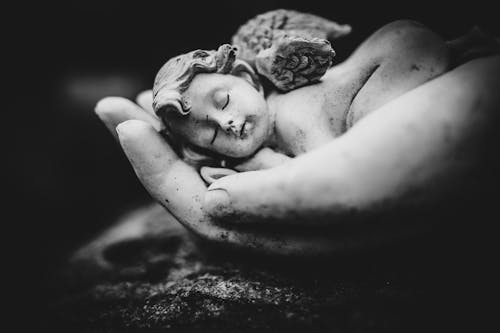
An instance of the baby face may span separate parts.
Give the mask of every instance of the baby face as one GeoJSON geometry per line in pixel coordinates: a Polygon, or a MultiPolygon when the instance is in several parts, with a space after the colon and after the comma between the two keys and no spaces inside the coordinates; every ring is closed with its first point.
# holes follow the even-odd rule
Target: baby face
{"type": "Polygon", "coordinates": [[[245,79],[231,75],[202,73],[195,76],[188,89],[183,94],[190,106],[190,112],[187,116],[175,115],[169,119],[172,130],[193,145],[224,155],[232,157],[246,157],[254,153],[264,142],[270,133],[271,119],[266,102],[262,94],[258,91],[245,79]]]}

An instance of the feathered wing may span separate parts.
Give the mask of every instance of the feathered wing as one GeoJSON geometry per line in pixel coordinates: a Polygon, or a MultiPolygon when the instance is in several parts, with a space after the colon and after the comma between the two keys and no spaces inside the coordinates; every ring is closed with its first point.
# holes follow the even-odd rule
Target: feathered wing
{"type": "Polygon", "coordinates": [[[331,65],[335,53],[329,41],[349,34],[351,30],[350,25],[342,25],[315,15],[289,10],[279,9],[256,16],[240,27],[232,39],[232,43],[239,48],[238,57],[248,62],[262,75],[266,77],[281,91],[288,91],[319,80],[331,65]]]}

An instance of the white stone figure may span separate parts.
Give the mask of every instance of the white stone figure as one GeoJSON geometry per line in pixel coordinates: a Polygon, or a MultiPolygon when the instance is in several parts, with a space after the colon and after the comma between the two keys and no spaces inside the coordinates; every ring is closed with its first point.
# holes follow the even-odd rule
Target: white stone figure
{"type": "Polygon", "coordinates": [[[216,51],[197,50],[171,59],[159,71],[153,91],[140,94],[137,105],[123,98],[109,97],[99,102],[95,110],[120,143],[141,181],[152,196],[187,228],[204,239],[217,243],[274,254],[315,255],[333,253],[369,245],[414,232],[419,222],[402,221],[396,227],[372,226],[367,233],[359,223],[349,235],[335,233],[336,226],[345,226],[371,216],[417,205],[423,209],[458,189],[466,195],[474,182],[466,176],[478,168],[478,144],[495,131],[490,122],[500,107],[500,59],[491,49],[462,64],[456,62],[474,36],[449,43],[422,25],[411,21],[397,21],[384,26],[362,43],[347,60],[328,69],[324,75],[307,84],[289,85],[287,94],[279,90],[264,91],[254,67],[238,57],[234,47],[225,44],[216,51]]]}

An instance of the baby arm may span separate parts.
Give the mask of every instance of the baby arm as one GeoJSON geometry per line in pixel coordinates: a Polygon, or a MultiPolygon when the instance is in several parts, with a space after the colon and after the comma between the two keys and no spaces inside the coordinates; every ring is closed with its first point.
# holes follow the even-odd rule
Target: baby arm
{"type": "Polygon", "coordinates": [[[248,171],[252,171],[272,168],[283,164],[291,160],[292,158],[282,153],[277,152],[272,149],[268,147],[265,147],[260,149],[257,153],[247,160],[236,166],[235,169],[241,172],[248,171]]]}
{"type": "Polygon", "coordinates": [[[264,147],[257,151],[253,156],[241,163],[235,166],[234,169],[225,168],[203,167],[200,170],[200,175],[207,184],[211,184],[217,180],[223,177],[235,174],[236,170],[240,172],[268,169],[281,165],[292,159],[292,158],[284,154],[275,151],[268,147],[264,147]]]}

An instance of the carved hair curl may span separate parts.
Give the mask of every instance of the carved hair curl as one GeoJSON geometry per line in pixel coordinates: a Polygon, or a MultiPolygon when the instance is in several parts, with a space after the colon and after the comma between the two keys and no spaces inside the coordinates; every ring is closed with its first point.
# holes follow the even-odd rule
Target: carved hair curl
{"type": "Polygon", "coordinates": [[[250,76],[252,83],[256,89],[260,89],[259,78],[250,65],[243,61],[236,58],[237,48],[228,44],[224,44],[216,50],[197,50],[184,54],[180,55],[169,60],[162,66],[155,78],[153,89],[153,107],[157,115],[164,119],[164,114],[170,111],[177,111],[180,115],[185,115],[189,114],[190,106],[188,102],[184,99],[182,95],[188,88],[196,74],[201,73],[208,73],[229,74],[238,75],[238,73],[244,72],[250,76]]]}

